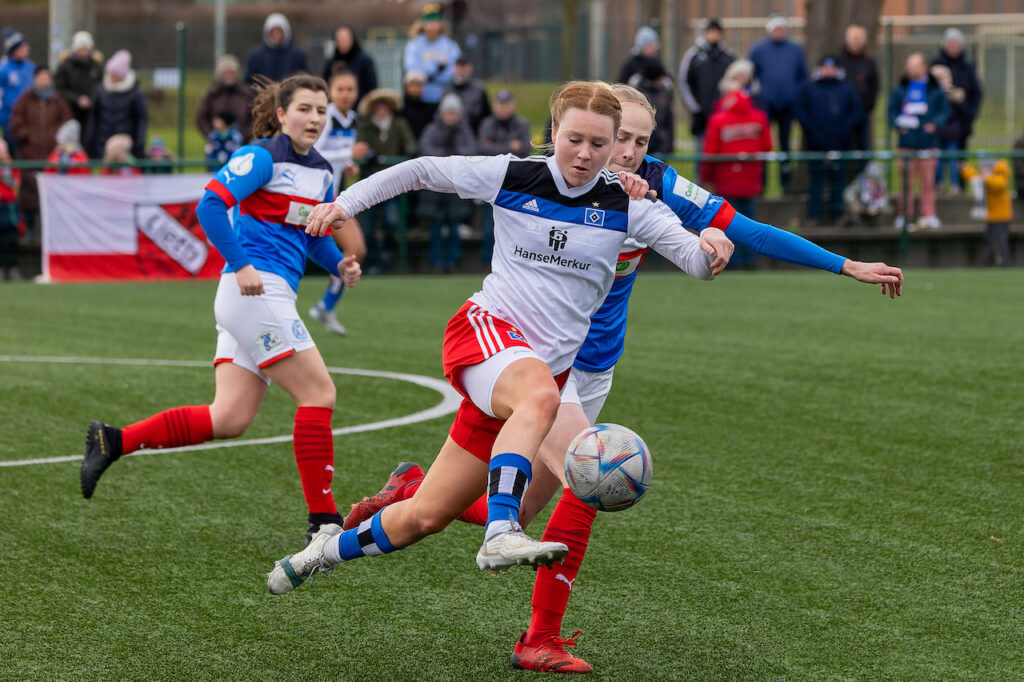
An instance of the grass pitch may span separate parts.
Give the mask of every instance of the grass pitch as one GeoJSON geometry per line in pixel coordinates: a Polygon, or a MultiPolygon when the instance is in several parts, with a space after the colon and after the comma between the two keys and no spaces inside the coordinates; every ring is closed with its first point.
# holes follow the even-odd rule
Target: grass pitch
{"type": "MultiPolygon", "coordinates": [[[[646,438],[654,455],[654,484],[646,500],[628,512],[600,515],[563,629],[586,631],[576,652],[596,666],[595,679],[759,680],[764,679],[1022,679],[1024,586],[1024,418],[1022,373],[1024,271],[917,271],[908,273],[903,300],[889,301],[869,287],[822,273],[732,274],[706,285],[674,274],[643,273],[635,288],[627,345],[603,419],[628,425],[646,438]]],[[[263,577],[275,559],[301,546],[306,514],[289,443],[126,458],[113,466],[88,502],[78,492],[78,462],[0,468],[0,679],[541,679],[540,675],[507,670],[508,654],[528,620],[533,573],[524,569],[493,579],[473,566],[481,530],[459,524],[399,554],[354,562],[282,598],[267,594],[263,577]]],[[[0,291],[0,354],[207,361],[213,352],[212,283],[74,286],[5,285],[0,291]]],[[[206,403],[212,396],[213,372],[206,368],[0,362],[0,461],[78,454],[90,418],[122,425],[173,405],[206,403]]],[[[440,346],[445,321],[479,284],[479,277],[369,279],[345,296],[340,310],[351,335],[343,340],[311,328],[329,365],[440,376],[440,346]]],[[[338,437],[335,491],[339,504],[376,491],[398,460],[429,463],[446,435],[448,417],[403,427],[338,437]]],[[[395,381],[340,375],[336,428],[409,414],[438,402],[436,392],[395,381]]],[[[275,387],[246,438],[290,434],[293,404],[275,387]]],[[[303,283],[300,311],[321,294],[322,279],[303,283]]]]}

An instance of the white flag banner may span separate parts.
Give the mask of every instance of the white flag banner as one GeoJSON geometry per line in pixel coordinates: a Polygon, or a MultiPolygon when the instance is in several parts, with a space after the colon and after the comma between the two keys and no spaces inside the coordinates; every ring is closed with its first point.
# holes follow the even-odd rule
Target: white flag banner
{"type": "Polygon", "coordinates": [[[56,175],[43,173],[38,175],[41,206],[43,273],[50,281],[78,281],[200,278],[217,278],[224,263],[223,259],[208,241],[195,215],[195,208],[211,175],[205,174],[110,176],[56,175]]]}

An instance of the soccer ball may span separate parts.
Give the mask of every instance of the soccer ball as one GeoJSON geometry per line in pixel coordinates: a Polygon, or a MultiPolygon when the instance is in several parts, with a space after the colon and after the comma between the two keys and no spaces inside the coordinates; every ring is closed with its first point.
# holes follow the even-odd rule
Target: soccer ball
{"type": "Polygon", "coordinates": [[[565,457],[565,473],[568,486],[576,497],[592,508],[603,511],[619,511],[631,507],[643,497],[651,483],[652,463],[650,451],[641,437],[629,429],[615,424],[597,424],[582,431],[571,443],[565,457]]]}

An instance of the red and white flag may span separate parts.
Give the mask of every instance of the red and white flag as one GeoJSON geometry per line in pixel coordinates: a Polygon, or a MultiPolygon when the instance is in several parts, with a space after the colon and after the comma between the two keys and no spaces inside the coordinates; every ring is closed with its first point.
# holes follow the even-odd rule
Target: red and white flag
{"type": "Polygon", "coordinates": [[[38,174],[41,210],[43,274],[50,281],[77,281],[218,278],[225,261],[208,240],[196,217],[195,208],[210,177],[205,174],[115,176],[83,176],[38,174]]]}

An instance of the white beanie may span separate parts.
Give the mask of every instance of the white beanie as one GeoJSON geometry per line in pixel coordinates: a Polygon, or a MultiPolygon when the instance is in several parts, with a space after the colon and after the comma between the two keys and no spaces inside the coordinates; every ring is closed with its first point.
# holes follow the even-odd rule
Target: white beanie
{"type": "Polygon", "coordinates": [[[636,54],[642,51],[645,46],[659,43],[658,35],[654,29],[648,26],[643,26],[637,31],[634,42],[633,51],[636,54]]]}
{"type": "Polygon", "coordinates": [[[773,14],[768,20],[766,24],[766,33],[770,35],[776,28],[781,27],[789,30],[790,26],[789,20],[786,16],[779,14],[773,14]]]}
{"type": "Polygon", "coordinates": [[[955,27],[950,27],[945,30],[941,43],[944,48],[949,42],[955,41],[958,42],[962,45],[964,45],[966,41],[963,32],[959,29],[955,27]]]}
{"type": "Polygon", "coordinates": [[[72,38],[71,45],[71,52],[73,53],[83,48],[87,48],[91,51],[94,47],[94,41],[92,35],[87,31],[82,30],[75,33],[72,38]]]}
{"type": "Polygon", "coordinates": [[[65,145],[79,145],[80,141],[81,127],[79,123],[76,119],[72,118],[67,121],[58,128],[55,136],[55,140],[58,144],[65,145]]]}
{"type": "Polygon", "coordinates": [[[452,111],[457,111],[461,114],[464,110],[463,103],[460,97],[453,93],[447,93],[442,99],[439,106],[439,112],[452,111]]]}

